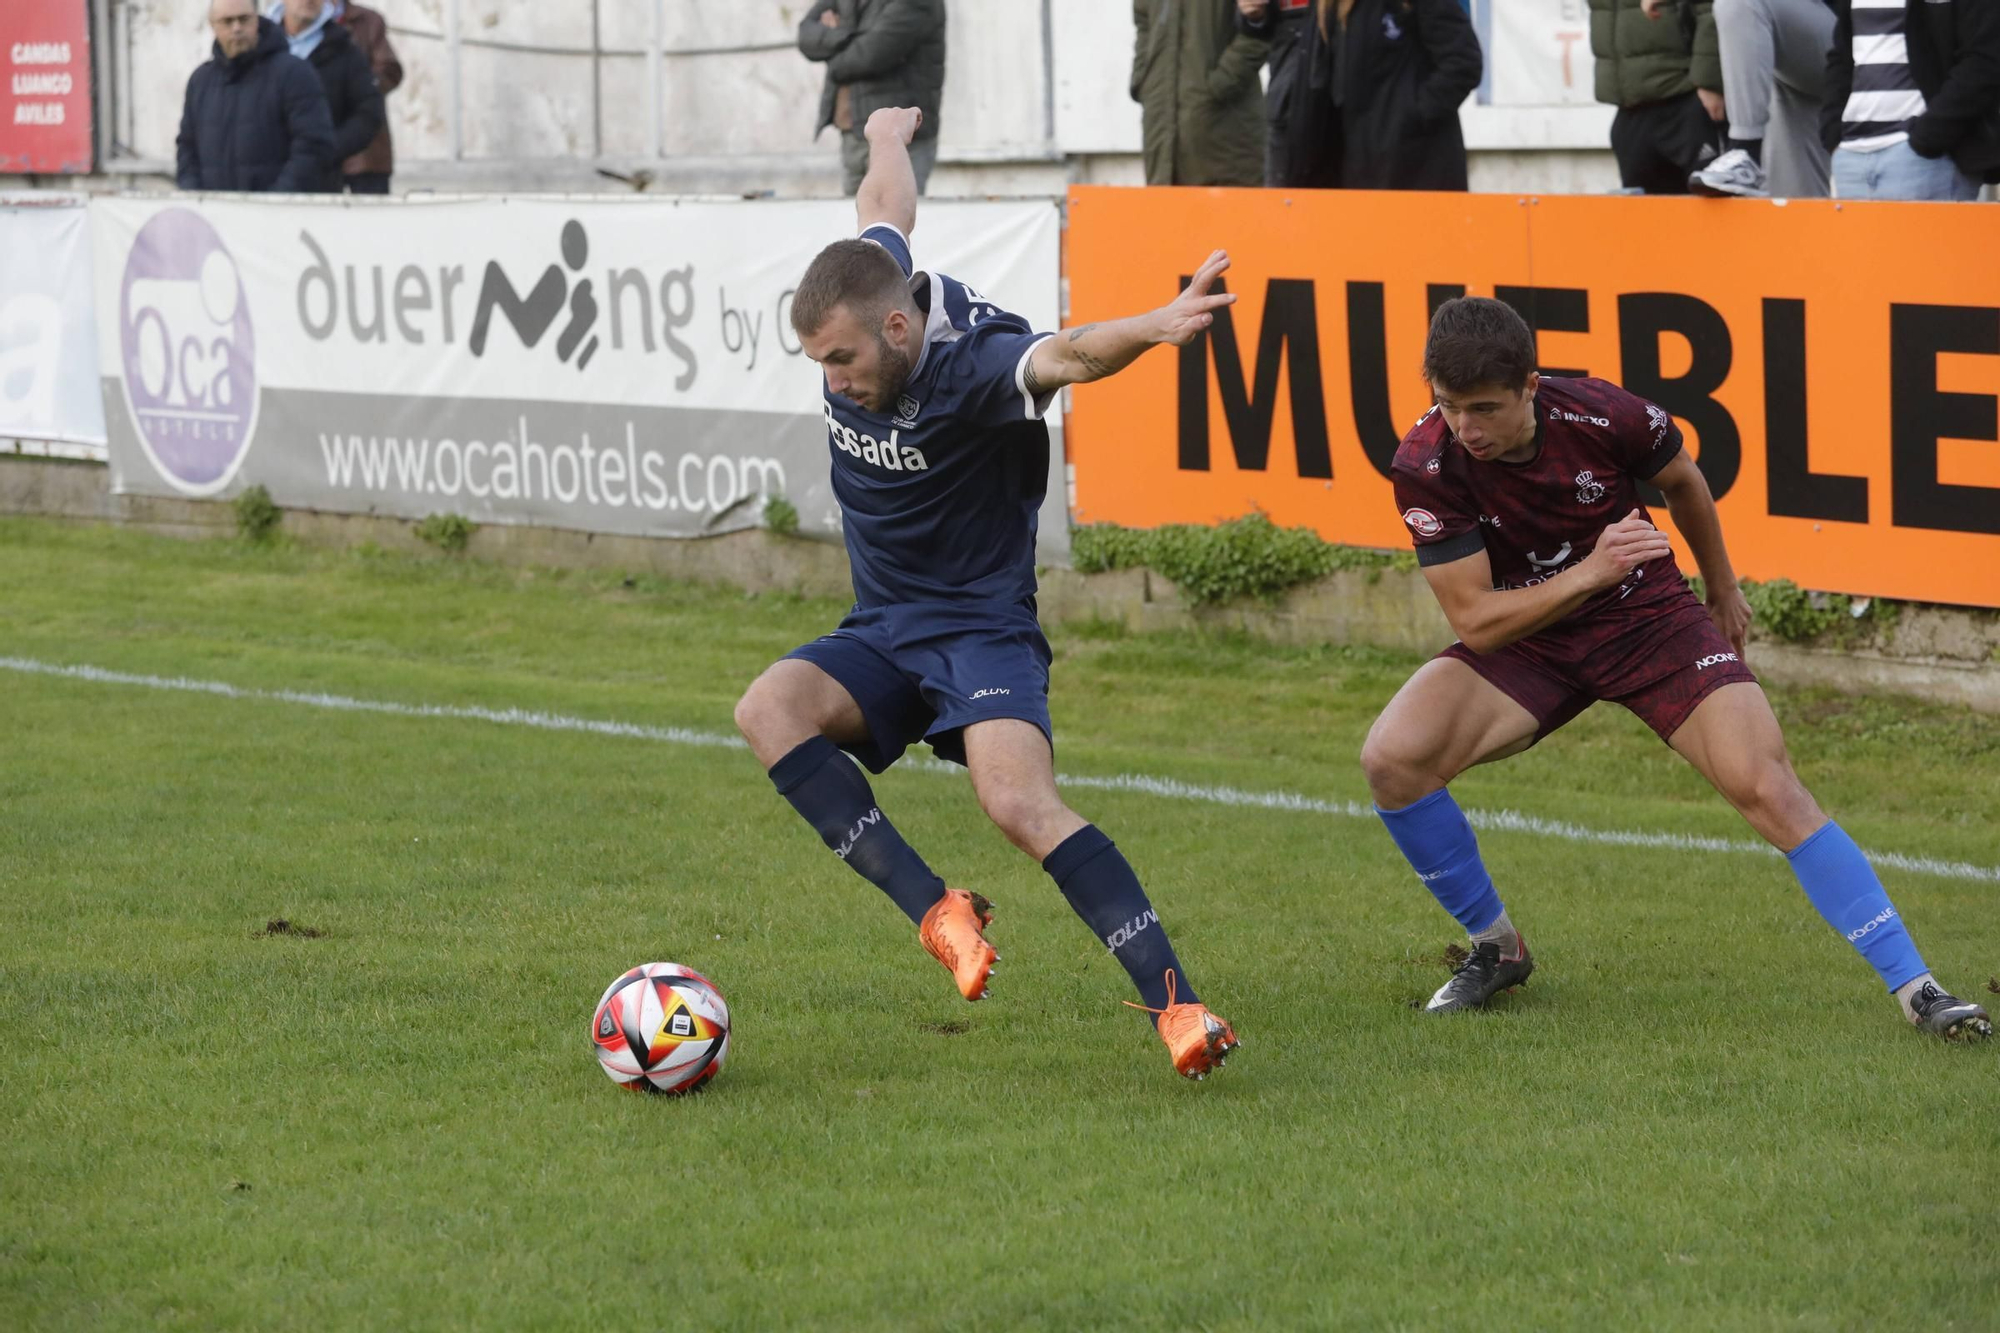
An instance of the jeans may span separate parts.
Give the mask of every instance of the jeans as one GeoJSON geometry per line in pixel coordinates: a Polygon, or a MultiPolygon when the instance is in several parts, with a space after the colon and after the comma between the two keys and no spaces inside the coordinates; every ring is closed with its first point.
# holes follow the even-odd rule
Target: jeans
{"type": "Polygon", "coordinates": [[[1959,170],[1949,156],[1930,160],[1917,155],[1905,141],[1874,151],[1858,151],[1842,147],[1833,153],[1832,168],[1835,197],[1845,200],[1856,199],[1927,201],[1972,201],[1978,196],[1979,184],[1959,170]]]}
{"type": "MultiPolygon", "coordinates": [[[[841,154],[843,173],[843,192],[851,197],[856,194],[867,169],[869,158],[869,148],[864,135],[856,131],[842,132],[841,154]]],[[[938,138],[933,136],[914,139],[908,149],[919,196],[924,194],[937,154],[938,138]]]]}

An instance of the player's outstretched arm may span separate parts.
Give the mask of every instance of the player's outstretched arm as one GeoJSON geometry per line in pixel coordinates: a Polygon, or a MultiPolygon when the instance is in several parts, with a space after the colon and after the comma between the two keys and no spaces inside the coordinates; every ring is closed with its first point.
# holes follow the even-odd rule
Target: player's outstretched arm
{"type": "Polygon", "coordinates": [[[1694,556],[1703,579],[1707,606],[1715,625],[1739,655],[1743,654],[1753,611],[1742,592],[1727,553],[1715,501],[1704,475],[1684,448],[1650,480],[1664,493],[1670,514],[1694,556]]]}
{"type": "Polygon", "coordinates": [[[907,147],[921,123],[921,110],[914,108],[880,108],[871,114],[863,130],[869,146],[869,166],[855,196],[859,231],[881,223],[895,227],[906,239],[915,230],[917,186],[907,147]]]}
{"type": "Polygon", "coordinates": [[[1455,561],[1424,567],[1423,573],[1458,639],[1476,653],[1488,653],[1537,632],[1563,618],[1596,593],[1617,585],[1637,566],[1671,552],[1667,538],[1635,511],[1604,530],[1589,557],[1543,582],[1521,589],[1494,589],[1489,555],[1483,550],[1455,561]]]}
{"type": "Polygon", "coordinates": [[[1174,302],[1145,314],[1063,330],[1036,345],[1023,372],[1024,385],[1035,396],[1053,392],[1064,385],[1098,380],[1117,373],[1151,347],[1162,344],[1185,345],[1213,323],[1213,311],[1237,300],[1233,293],[1211,294],[1210,288],[1230,264],[1226,251],[1213,251],[1174,302]]]}

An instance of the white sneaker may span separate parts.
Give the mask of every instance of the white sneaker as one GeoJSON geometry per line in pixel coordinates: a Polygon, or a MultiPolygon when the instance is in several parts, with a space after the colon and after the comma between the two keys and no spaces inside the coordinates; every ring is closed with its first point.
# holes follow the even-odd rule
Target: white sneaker
{"type": "Polygon", "coordinates": [[[1764,197],[1768,195],[1765,172],[1762,166],[1743,149],[1731,149],[1689,176],[1689,186],[1692,193],[1712,197],[1764,197]]]}

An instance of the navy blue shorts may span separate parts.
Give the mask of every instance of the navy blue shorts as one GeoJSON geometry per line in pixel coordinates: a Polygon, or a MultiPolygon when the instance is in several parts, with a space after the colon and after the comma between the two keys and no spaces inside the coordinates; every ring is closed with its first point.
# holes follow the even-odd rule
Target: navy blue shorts
{"type": "Polygon", "coordinates": [[[918,740],[927,740],[940,758],[964,764],[963,728],[977,722],[1003,718],[1031,721],[1053,742],[1048,702],[1051,650],[1038,622],[1032,602],[1022,603],[914,603],[852,610],[834,631],[786,655],[813,664],[833,677],[856,701],[868,727],[868,740],[843,747],[873,773],[883,772],[918,740]]]}

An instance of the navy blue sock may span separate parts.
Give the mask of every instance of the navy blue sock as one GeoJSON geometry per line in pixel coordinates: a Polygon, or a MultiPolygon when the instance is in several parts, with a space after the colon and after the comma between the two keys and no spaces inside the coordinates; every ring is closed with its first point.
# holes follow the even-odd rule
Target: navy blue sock
{"type": "Polygon", "coordinates": [[[945,894],[946,886],[880,812],[865,774],[827,738],[818,735],[793,748],[772,767],[769,774],[777,789],[848,866],[883,890],[914,923],[920,924],[927,911],[945,894]]]}
{"type": "Polygon", "coordinates": [[[1422,882],[1472,936],[1487,928],[1500,916],[1503,906],[1479,854],[1475,834],[1446,788],[1394,811],[1376,806],[1376,812],[1422,882]]]}
{"type": "Polygon", "coordinates": [[[1726,141],[1729,148],[1743,150],[1756,162],[1761,166],[1761,151],[1763,144],[1763,139],[1738,139],[1730,137],[1726,141]]]}
{"type": "Polygon", "coordinates": [[[1892,993],[1928,971],[1871,864],[1851,838],[1831,820],[1786,855],[1809,900],[1828,923],[1855,947],[1892,993]]]}
{"type": "Polygon", "coordinates": [[[1127,972],[1148,1008],[1164,1009],[1168,1002],[1167,972],[1175,973],[1174,1002],[1194,1003],[1199,1001],[1137,876],[1110,838],[1090,824],[1065,839],[1042,863],[1074,911],[1106,945],[1127,972]]]}

